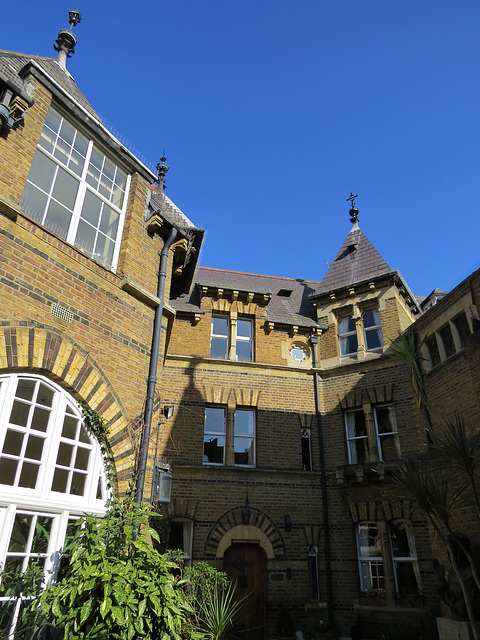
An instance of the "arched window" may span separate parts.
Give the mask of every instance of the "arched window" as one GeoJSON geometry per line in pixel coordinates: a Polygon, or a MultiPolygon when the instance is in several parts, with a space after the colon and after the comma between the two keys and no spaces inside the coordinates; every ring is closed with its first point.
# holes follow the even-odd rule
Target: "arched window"
{"type": "Polygon", "coordinates": [[[55,572],[61,550],[69,525],[85,513],[104,515],[107,491],[104,467],[99,444],[82,422],[81,409],[66,391],[42,376],[13,374],[0,377],[0,565],[5,577],[0,585],[0,632],[13,631],[28,595],[18,592],[12,593],[12,577],[27,574],[43,575],[45,582],[55,572]]]}

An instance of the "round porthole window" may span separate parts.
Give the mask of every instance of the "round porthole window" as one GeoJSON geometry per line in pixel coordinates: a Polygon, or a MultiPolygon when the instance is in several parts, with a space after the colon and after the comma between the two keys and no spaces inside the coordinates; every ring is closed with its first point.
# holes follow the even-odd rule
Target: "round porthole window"
{"type": "Polygon", "coordinates": [[[293,360],[299,363],[303,362],[308,357],[308,353],[306,347],[299,344],[295,344],[290,349],[289,353],[293,360]]]}

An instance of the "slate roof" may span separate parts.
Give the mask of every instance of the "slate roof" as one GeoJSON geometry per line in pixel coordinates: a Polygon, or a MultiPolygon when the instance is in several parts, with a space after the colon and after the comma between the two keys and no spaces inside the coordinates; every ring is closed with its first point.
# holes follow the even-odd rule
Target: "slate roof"
{"type": "Polygon", "coordinates": [[[25,82],[18,74],[29,62],[33,62],[37,65],[50,76],[66,91],[93,116],[98,120],[100,119],[76,84],[70,73],[60,67],[54,58],[35,56],[0,50],[0,74],[21,86],[25,87],[25,82]]]}
{"type": "Polygon", "coordinates": [[[385,261],[358,226],[354,225],[340,249],[338,253],[319,286],[311,297],[316,296],[357,284],[366,280],[373,279],[395,273],[385,261]]]}
{"type": "Polygon", "coordinates": [[[246,273],[203,267],[198,267],[189,293],[181,296],[171,302],[172,306],[179,312],[200,312],[200,287],[205,286],[222,288],[226,290],[232,290],[272,295],[266,307],[266,320],[281,324],[294,325],[305,327],[317,326],[315,309],[311,303],[309,297],[318,287],[319,282],[246,273]],[[292,291],[288,297],[277,295],[282,290],[292,291]]]}

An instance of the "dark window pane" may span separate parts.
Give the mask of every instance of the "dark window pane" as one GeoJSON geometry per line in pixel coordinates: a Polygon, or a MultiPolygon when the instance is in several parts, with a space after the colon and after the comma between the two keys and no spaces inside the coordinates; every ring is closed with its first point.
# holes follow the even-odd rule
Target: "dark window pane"
{"type": "Polygon", "coordinates": [[[28,379],[19,379],[15,396],[18,398],[24,399],[30,401],[32,400],[35,387],[35,381],[28,379]]]}
{"type": "Polygon", "coordinates": [[[16,513],[15,519],[8,549],[8,552],[17,553],[21,553],[26,551],[29,534],[33,518],[31,515],[20,514],[16,513]]]}
{"type": "Polygon", "coordinates": [[[223,464],[224,458],[224,437],[211,437],[205,436],[204,443],[204,462],[220,464],[223,464]]]}
{"type": "Polygon", "coordinates": [[[79,442],[91,444],[91,439],[85,426],[82,424],[80,428],[79,438],[79,442]]]}
{"type": "Polygon", "coordinates": [[[35,407],[31,427],[37,431],[46,432],[48,426],[48,422],[50,417],[50,411],[46,409],[39,407],[35,407]]]}
{"type": "Polygon", "coordinates": [[[170,521],[170,533],[168,543],[168,548],[174,550],[179,549],[185,551],[184,546],[184,523],[182,522],[170,521]]]}
{"type": "Polygon", "coordinates": [[[79,447],[77,450],[76,458],[74,468],[81,470],[87,470],[89,461],[90,451],[87,449],[79,447]]]}
{"type": "Polygon", "coordinates": [[[74,472],[72,477],[72,481],[70,490],[70,494],[84,496],[85,487],[86,475],[82,473],[74,472]]]}
{"type": "Polygon", "coordinates": [[[52,483],[52,491],[63,493],[65,493],[67,485],[68,477],[69,472],[65,470],[56,468],[55,470],[54,477],[52,483]]]}
{"type": "Polygon", "coordinates": [[[234,458],[235,464],[240,465],[253,465],[255,461],[254,460],[254,438],[238,437],[234,437],[234,458]]]}
{"type": "Polygon", "coordinates": [[[72,416],[66,415],[64,421],[62,432],[62,437],[74,440],[76,439],[76,432],[78,424],[78,420],[72,416]]]}
{"type": "Polygon", "coordinates": [[[47,386],[40,382],[39,389],[37,398],[37,402],[47,407],[52,407],[52,403],[55,392],[51,388],[47,386]]]}
{"type": "Polygon", "coordinates": [[[243,320],[239,319],[237,322],[237,336],[248,338],[252,338],[252,321],[248,320],[243,320]]]}
{"type": "Polygon", "coordinates": [[[302,464],[303,470],[308,471],[312,469],[311,461],[311,457],[310,436],[302,434],[301,440],[302,460],[302,464]]]}
{"type": "Polygon", "coordinates": [[[461,342],[463,348],[466,340],[470,334],[470,330],[467,319],[465,313],[463,313],[453,320],[455,326],[458,332],[461,342]]]}
{"type": "Polygon", "coordinates": [[[28,488],[34,489],[36,485],[39,468],[40,467],[36,464],[25,462],[24,461],[21,473],[19,483],[19,487],[28,488]]]}
{"type": "Polygon", "coordinates": [[[42,457],[43,447],[45,440],[42,438],[31,435],[29,436],[25,454],[25,457],[34,460],[40,461],[42,457]]]}
{"type": "Polygon", "coordinates": [[[0,458],[0,484],[12,486],[14,485],[15,478],[18,462],[14,460],[6,458],[0,458]]]}
{"type": "Polygon", "coordinates": [[[70,466],[72,458],[73,446],[65,443],[60,443],[57,458],[56,464],[64,466],[70,466]]]}
{"type": "Polygon", "coordinates": [[[208,433],[215,432],[213,433],[225,434],[225,410],[222,408],[207,407],[205,411],[205,432],[208,433]]]}
{"type": "Polygon", "coordinates": [[[18,456],[20,455],[21,448],[23,441],[24,435],[16,431],[9,429],[6,435],[3,448],[3,453],[18,456]]]}
{"type": "Polygon", "coordinates": [[[228,317],[212,317],[212,334],[219,335],[228,336],[228,317]]]}
{"type": "Polygon", "coordinates": [[[48,545],[50,538],[51,529],[53,518],[46,516],[38,516],[35,527],[35,531],[32,544],[32,553],[46,553],[48,549],[48,545]]]}
{"type": "Polygon", "coordinates": [[[427,346],[430,356],[432,366],[435,366],[439,364],[441,360],[435,335],[429,337],[425,342],[427,346]]]}
{"type": "Polygon", "coordinates": [[[413,562],[395,562],[395,569],[399,594],[402,595],[415,594],[418,590],[418,586],[414,570],[413,562]]]}
{"type": "Polygon", "coordinates": [[[10,423],[24,427],[26,426],[28,418],[30,406],[22,402],[15,400],[12,409],[10,417],[10,423]]]}
{"type": "Polygon", "coordinates": [[[381,332],[379,329],[372,329],[365,332],[366,346],[368,351],[374,350],[383,347],[383,342],[381,332]]]}
{"type": "Polygon", "coordinates": [[[446,325],[444,328],[439,331],[440,336],[446,353],[446,356],[449,357],[455,354],[456,350],[451,330],[450,325],[446,325]]]}

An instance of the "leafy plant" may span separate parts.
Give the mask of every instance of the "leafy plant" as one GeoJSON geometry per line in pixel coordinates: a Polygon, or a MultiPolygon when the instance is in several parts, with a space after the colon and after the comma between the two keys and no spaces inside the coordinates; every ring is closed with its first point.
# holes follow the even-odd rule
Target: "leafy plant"
{"type": "Polygon", "coordinates": [[[41,613],[48,620],[65,627],[65,636],[72,640],[130,640],[134,638],[172,638],[176,640],[195,635],[190,621],[192,608],[186,599],[176,565],[168,556],[160,554],[150,543],[151,539],[158,541],[158,535],[149,524],[149,517],[156,517],[148,507],[114,501],[104,518],[87,516],[77,531],[73,545],[73,551],[64,576],[60,581],[47,587],[40,598],[41,613]]]}
{"type": "Polygon", "coordinates": [[[208,640],[223,640],[229,636],[236,628],[238,624],[239,615],[242,609],[245,598],[239,600],[235,600],[235,595],[236,583],[230,582],[225,586],[215,582],[213,588],[205,589],[198,603],[199,628],[203,635],[208,640]]]}

